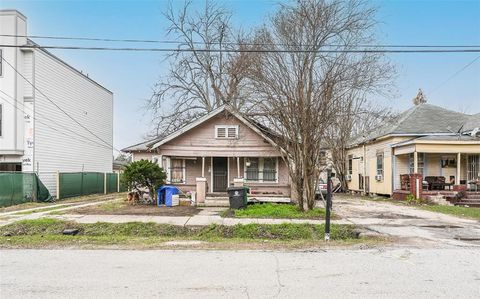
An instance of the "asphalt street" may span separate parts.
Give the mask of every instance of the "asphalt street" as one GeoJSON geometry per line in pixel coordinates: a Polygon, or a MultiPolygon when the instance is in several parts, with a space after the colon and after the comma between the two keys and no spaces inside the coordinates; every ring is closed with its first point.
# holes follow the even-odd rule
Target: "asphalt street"
{"type": "Polygon", "coordinates": [[[480,294],[480,251],[476,248],[396,248],[398,249],[336,250],[302,252],[230,251],[152,250],[148,251],[112,250],[0,250],[1,298],[203,298],[414,298],[478,298],[480,294]]]}

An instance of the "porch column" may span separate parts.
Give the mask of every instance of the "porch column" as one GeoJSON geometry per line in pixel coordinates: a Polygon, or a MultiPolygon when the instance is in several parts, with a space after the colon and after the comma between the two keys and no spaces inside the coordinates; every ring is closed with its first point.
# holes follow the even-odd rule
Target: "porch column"
{"type": "Polygon", "coordinates": [[[202,177],[205,177],[205,157],[202,157],[202,177]]]}
{"type": "Polygon", "coordinates": [[[202,204],[205,202],[206,194],[206,178],[202,177],[203,178],[198,178],[197,176],[196,181],[196,203],[198,204],[202,204]]]}
{"type": "Polygon", "coordinates": [[[237,178],[240,178],[240,157],[237,157],[237,178]]]}
{"type": "Polygon", "coordinates": [[[456,174],[455,183],[456,185],[460,185],[461,166],[461,153],[457,153],[457,159],[456,174]]]}
{"type": "Polygon", "coordinates": [[[414,174],[418,173],[418,155],[417,151],[414,151],[414,169],[413,173],[416,173],[414,174]]]}

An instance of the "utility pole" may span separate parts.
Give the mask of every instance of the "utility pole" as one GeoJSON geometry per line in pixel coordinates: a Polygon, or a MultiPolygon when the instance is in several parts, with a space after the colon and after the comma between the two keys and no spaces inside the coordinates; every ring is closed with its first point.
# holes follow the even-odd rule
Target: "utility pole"
{"type": "Polygon", "coordinates": [[[327,168],[327,186],[326,205],[326,209],[325,230],[325,241],[329,241],[330,239],[330,220],[331,214],[330,212],[332,204],[331,205],[332,194],[331,173],[331,165],[330,162],[327,168]]]}

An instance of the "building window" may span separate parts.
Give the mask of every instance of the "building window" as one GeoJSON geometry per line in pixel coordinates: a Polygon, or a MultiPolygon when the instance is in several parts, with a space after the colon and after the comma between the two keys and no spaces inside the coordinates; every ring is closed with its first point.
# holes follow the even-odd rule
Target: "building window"
{"type": "Polygon", "coordinates": [[[276,181],[276,163],[277,159],[275,158],[264,158],[263,161],[263,181],[270,181],[268,182],[274,181],[272,182],[276,181]]]}
{"type": "Polygon", "coordinates": [[[377,158],[376,165],[376,174],[379,175],[383,175],[384,169],[384,165],[383,160],[384,162],[384,157],[383,153],[378,153],[376,157],[377,158]]]}
{"type": "Polygon", "coordinates": [[[238,135],[239,127],[235,125],[219,125],[215,126],[215,138],[220,139],[237,139],[238,135]]]}
{"type": "Polygon", "coordinates": [[[353,171],[353,155],[349,155],[348,158],[348,174],[351,175],[352,175],[353,171]]]}
{"type": "Polygon", "coordinates": [[[266,157],[264,158],[245,158],[245,177],[248,181],[265,182],[276,182],[278,177],[277,176],[277,165],[278,161],[276,157],[266,157]]]}
{"type": "MultiPolygon", "coordinates": [[[[424,168],[425,154],[423,153],[417,153],[418,159],[418,173],[423,174],[424,172],[424,168]]],[[[409,155],[409,173],[412,174],[414,173],[414,154],[412,153],[410,154],[409,155]]]]}
{"type": "Polygon", "coordinates": [[[183,159],[178,159],[173,158],[171,159],[170,176],[170,182],[173,183],[185,183],[185,160],[183,159]]]}
{"type": "Polygon", "coordinates": [[[0,137],[4,135],[2,135],[3,133],[3,107],[1,103],[0,106],[0,137]]]}

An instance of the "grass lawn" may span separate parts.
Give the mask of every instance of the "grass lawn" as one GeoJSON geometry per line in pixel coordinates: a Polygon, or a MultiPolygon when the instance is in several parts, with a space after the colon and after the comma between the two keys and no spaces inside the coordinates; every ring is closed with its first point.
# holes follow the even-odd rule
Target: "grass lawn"
{"type": "Polygon", "coordinates": [[[462,217],[470,218],[478,220],[480,220],[480,208],[473,207],[453,206],[431,205],[422,205],[420,206],[414,206],[416,207],[425,210],[446,214],[462,217]]]}
{"type": "MultiPolygon", "coordinates": [[[[248,205],[245,209],[233,210],[228,210],[223,213],[224,218],[225,217],[252,218],[269,218],[292,219],[325,219],[325,208],[314,208],[313,210],[305,211],[304,212],[300,211],[296,205],[286,204],[264,203],[262,204],[254,204],[248,205]]],[[[334,216],[332,212],[332,218],[334,216]]]]}
{"type": "MultiPolygon", "coordinates": [[[[253,224],[229,226],[213,225],[202,227],[187,227],[162,224],[133,222],[129,223],[107,223],[83,224],[53,219],[44,218],[40,219],[19,221],[6,226],[0,227],[0,247],[38,247],[86,245],[131,245],[136,243],[141,247],[157,246],[162,243],[171,240],[195,240],[209,242],[281,242],[285,243],[312,242],[324,241],[324,226],[308,224],[283,224],[273,225],[253,224]],[[75,236],[62,235],[63,230],[68,228],[78,229],[79,233],[75,236]]],[[[349,243],[355,243],[359,241],[353,225],[335,225],[331,226],[331,240],[349,243]]]]}

